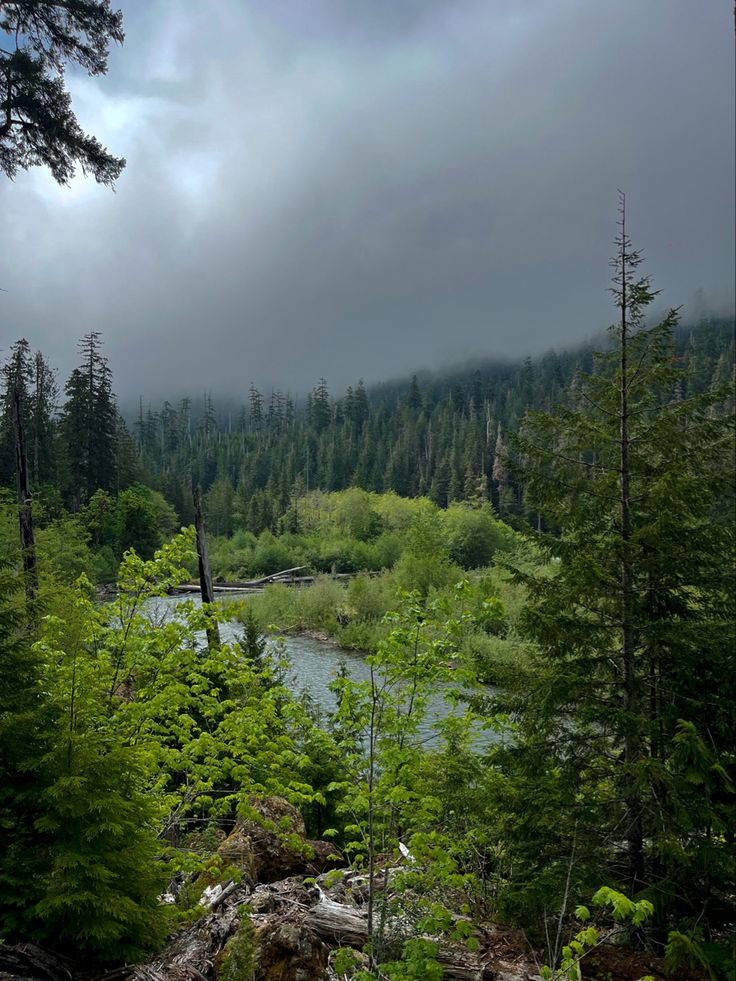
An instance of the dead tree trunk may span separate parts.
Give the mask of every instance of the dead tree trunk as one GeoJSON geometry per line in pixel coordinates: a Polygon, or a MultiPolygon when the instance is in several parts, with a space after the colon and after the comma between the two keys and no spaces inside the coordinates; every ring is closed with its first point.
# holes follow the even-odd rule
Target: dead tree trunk
{"type": "Polygon", "coordinates": [[[32,499],[28,484],[27,465],[23,430],[19,387],[15,384],[13,394],[13,417],[15,441],[16,473],[20,535],[22,552],[26,595],[30,604],[37,598],[38,580],[32,517],[32,499]]]}
{"type": "MultiPolygon", "coordinates": [[[[193,492],[195,526],[201,596],[203,606],[214,603],[214,593],[211,572],[208,555],[204,521],[201,505],[201,498],[200,489],[196,488],[193,492]]],[[[209,647],[220,646],[220,639],[218,626],[215,620],[211,617],[207,632],[209,647]]]]}

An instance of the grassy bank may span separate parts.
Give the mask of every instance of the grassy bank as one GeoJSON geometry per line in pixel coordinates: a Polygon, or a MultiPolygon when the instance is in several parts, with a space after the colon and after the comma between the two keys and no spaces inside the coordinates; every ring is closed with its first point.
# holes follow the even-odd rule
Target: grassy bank
{"type": "MultiPolygon", "coordinates": [[[[309,632],[325,635],[343,648],[372,652],[391,629],[384,621],[385,614],[396,607],[399,590],[406,589],[400,569],[392,569],[375,576],[360,574],[346,584],[326,576],[319,577],[313,585],[297,588],[274,584],[242,601],[237,615],[241,620],[251,611],[262,631],[309,632]]],[[[460,638],[460,649],[485,683],[502,684],[508,673],[518,672],[528,661],[530,646],[519,638],[516,626],[523,601],[523,591],[503,570],[493,567],[465,574],[466,589],[457,589],[457,582],[463,579],[463,570],[457,570],[459,578],[429,588],[426,599],[449,617],[460,617],[464,612],[471,615],[471,623],[460,638]]]]}

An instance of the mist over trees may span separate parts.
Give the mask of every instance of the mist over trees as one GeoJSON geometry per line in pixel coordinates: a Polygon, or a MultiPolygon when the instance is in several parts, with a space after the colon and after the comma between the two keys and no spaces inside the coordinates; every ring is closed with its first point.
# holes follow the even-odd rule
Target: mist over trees
{"type": "MultiPolygon", "coordinates": [[[[191,480],[204,487],[206,507],[221,534],[240,526],[256,533],[277,530],[294,497],[311,490],[338,491],[353,485],[377,492],[392,491],[404,496],[428,496],[436,505],[478,497],[491,502],[502,517],[536,521],[520,483],[504,463],[508,432],[516,431],[526,408],[547,410],[572,396],[576,371],[593,369],[592,349],[588,347],[517,362],[483,365],[456,374],[366,388],[361,381],[336,398],[323,378],[301,404],[278,390],[262,392],[252,385],[242,407],[230,404],[218,413],[215,397],[185,398],[175,406],[167,401],[158,409],[142,402],[131,426],[146,469],[158,488],[184,514],[189,514],[188,487],[191,480]]],[[[733,342],[731,322],[724,319],[677,331],[677,355],[687,366],[686,394],[728,381],[733,342]]]]}

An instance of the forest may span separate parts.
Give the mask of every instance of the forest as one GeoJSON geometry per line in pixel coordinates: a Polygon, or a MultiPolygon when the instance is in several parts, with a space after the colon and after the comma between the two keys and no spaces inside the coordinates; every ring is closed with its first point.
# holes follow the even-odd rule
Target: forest
{"type": "Polygon", "coordinates": [[[531,18],[492,4],[406,5],[294,4],[128,5],[137,56],[122,68],[123,14],[107,0],[0,0],[0,197],[3,207],[0,418],[0,981],[736,981],[736,353],[728,265],[729,129],[718,6],[617,8],[550,1],[531,18]],[[598,245],[610,191],[626,180],[634,185],[635,210],[621,190],[609,277],[608,332],[595,336],[584,325],[600,321],[598,245]],[[668,287],[662,297],[629,228],[636,210],[668,287]],[[107,141],[130,143],[130,165],[80,125],[76,106],[107,141]],[[45,345],[77,365],[62,378],[45,345]],[[446,352],[492,352],[454,367],[446,352]],[[694,304],[668,307],[701,280],[694,304]],[[330,390],[330,367],[351,386],[330,390]],[[278,363],[284,387],[264,386],[278,363]]]}
{"type": "MultiPolygon", "coordinates": [[[[53,368],[22,339],[14,344],[3,368],[3,662],[1,928],[8,944],[30,939],[101,971],[145,957],[205,913],[201,890],[242,880],[243,870],[224,862],[216,844],[253,811],[256,799],[282,798],[302,811],[308,833],[369,878],[365,962],[348,944],[329,957],[339,978],[443,977],[443,945],[477,951],[484,922],[522,929],[547,978],[577,978],[612,931],[680,977],[732,977],[734,824],[733,683],[734,618],[733,323],[711,320],[683,330],[674,311],[658,322],[645,319],[653,290],[635,274],[639,255],[619,241],[618,302],[621,318],[601,351],[581,350],[368,389],[361,382],[334,400],[322,380],[301,405],[273,391],[267,404],[254,386],[236,423],[218,416],[212,397],[144,410],[128,426],[119,413],[99,333],[80,341],[80,362],[60,393],[53,368]],[[294,567],[317,577],[312,586],[273,585],[223,608],[182,599],[175,619],[152,621],[148,603],[198,575],[191,493],[201,488],[214,580],[239,580],[294,567]],[[289,668],[275,639],[283,632],[324,637],[367,658],[369,681],[336,672],[331,713],[285,683],[289,668]],[[241,623],[237,639],[222,641],[217,621],[241,623]],[[430,704],[440,691],[452,708],[431,720],[430,704]],[[397,878],[389,896],[379,880],[391,869],[397,878]],[[33,529],[18,549],[18,517],[33,529]],[[413,857],[407,869],[395,866],[402,847],[413,857]]],[[[252,929],[242,917],[218,976],[251,977],[228,968],[252,929]]]]}

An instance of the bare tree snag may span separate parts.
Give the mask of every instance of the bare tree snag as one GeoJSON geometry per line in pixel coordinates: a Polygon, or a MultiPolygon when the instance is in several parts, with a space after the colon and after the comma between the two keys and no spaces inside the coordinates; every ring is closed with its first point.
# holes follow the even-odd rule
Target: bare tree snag
{"type": "MultiPolygon", "coordinates": [[[[194,514],[201,597],[203,606],[214,603],[214,592],[208,555],[204,521],[201,505],[201,495],[199,487],[193,490],[194,514]]],[[[220,642],[219,630],[216,622],[213,617],[207,629],[208,642],[211,647],[215,645],[219,646],[220,642]]]]}
{"type": "Polygon", "coordinates": [[[32,517],[32,498],[28,485],[28,478],[21,409],[19,387],[15,383],[13,393],[13,419],[15,439],[16,477],[21,549],[22,549],[26,596],[30,603],[36,599],[38,587],[38,579],[32,517]]]}

